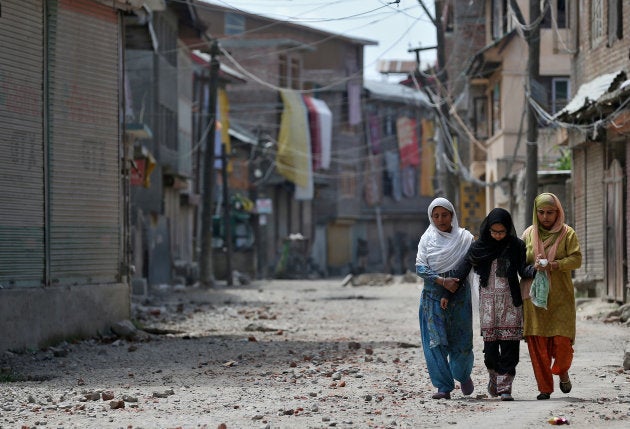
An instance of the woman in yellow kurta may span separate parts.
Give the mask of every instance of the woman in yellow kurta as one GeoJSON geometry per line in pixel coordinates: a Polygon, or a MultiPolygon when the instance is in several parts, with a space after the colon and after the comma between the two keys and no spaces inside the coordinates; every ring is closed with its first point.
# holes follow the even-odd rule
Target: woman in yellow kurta
{"type": "Polygon", "coordinates": [[[536,197],[534,204],[533,225],[526,229],[523,235],[527,251],[527,264],[534,264],[535,269],[546,272],[549,280],[549,292],[547,302],[547,309],[536,307],[530,299],[524,301],[524,333],[540,393],[536,398],[540,400],[548,399],[554,390],[553,375],[559,375],[559,389],[564,393],[569,393],[572,387],[568,372],[572,362],[576,328],[576,314],[574,288],[572,280],[572,272],[581,266],[582,255],[576,233],[573,229],[564,223],[565,219],[564,211],[558,197],[550,193],[542,193],[536,197]]]}

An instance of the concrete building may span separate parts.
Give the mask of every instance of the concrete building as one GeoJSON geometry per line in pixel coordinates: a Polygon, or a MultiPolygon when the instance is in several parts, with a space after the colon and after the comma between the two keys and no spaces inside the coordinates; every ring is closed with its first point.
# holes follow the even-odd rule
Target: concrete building
{"type": "MultiPolygon", "coordinates": [[[[570,52],[562,43],[569,33],[568,21],[560,19],[566,9],[564,2],[552,1],[541,23],[540,40],[539,75],[533,86],[529,87],[528,61],[529,49],[525,35],[526,29],[519,21],[507,0],[485,1],[485,25],[486,45],[472,57],[466,70],[470,89],[468,102],[470,123],[478,144],[471,145],[471,149],[485,151],[485,159],[482,165],[478,160],[478,155],[473,153],[470,171],[475,179],[481,179],[485,184],[486,212],[495,207],[502,207],[511,211],[518,231],[522,231],[531,221],[531,208],[525,206],[526,151],[527,115],[528,105],[532,100],[544,110],[553,113],[558,111],[566,104],[570,70],[570,52]]],[[[539,191],[549,190],[557,194],[565,202],[565,184],[570,175],[556,167],[556,161],[564,155],[558,145],[553,127],[548,122],[538,121],[538,137],[539,191]]],[[[517,1],[525,22],[529,22],[529,2],[517,1]]]]}
{"type": "Polygon", "coordinates": [[[570,30],[561,41],[571,48],[571,87],[575,89],[568,105],[551,119],[560,127],[559,138],[568,143],[572,153],[573,188],[572,201],[576,229],[584,257],[582,266],[576,273],[575,283],[579,290],[590,296],[599,296],[620,302],[628,302],[628,259],[630,238],[628,190],[628,120],[630,116],[627,105],[630,95],[629,89],[627,57],[630,41],[624,30],[630,27],[630,7],[620,0],[604,2],[567,2],[570,30]]]}
{"type": "Polygon", "coordinates": [[[4,182],[0,196],[0,350],[45,347],[66,338],[90,337],[107,331],[112,323],[130,317],[129,269],[125,193],[127,155],[123,149],[123,119],[119,112],[123,102],[123,85],[121,80],[123,36],[121,24],[122,14],[142,6],[134,1],[40,0],[27,1],[10,0],[2,2],[0,26],[0,169],[4,182]]]}
{"type": "Polygon", "coordinates": [[[365,138],[365,151],[360,162],[364,165],[357,180],[361,197],[360,213],[355,222],[354,243],[352,265],[356,271],[381,271],[393,274],[401,274],[414,269],[419,237],[429,225],[427,210],[435,192],[435,150],[434,115],[426,95],[417,89],[399,84],[368,80],[364,82],[363,104],[365,108],[366,133],[365,138]],[[366,246],[367,252],[363,251],[360,244],[366,246]]]}
{"type": "MultiPolygon", "coordinates": [[[[442,34],[438,39],[443,45],[438,47],[438,57],[443,56],[443,64],[427,68],[422,79],[414,79],[419,86],[425,85],[442,107],[438,113],[448,128],[442,133],[447,136],[438,140],[438,150],[445,166],[437,166],[440,180],[454,180],[453,195],[447,196],[454,201],[461,214],[461,224],[475,232],[488,211],[496,206],[511,210],[517,231],[522,231],[531,221],[531,209],[525,207],[526,139],[528,102],[533,99],[542,109],[556,113],[566,104],[569,92],[570,60],[569,48],[563,45],[564,38],[569,33],[565,1],[551,1],[541,21],[540,36],[540,71],[532,89],[528,89],[528,46],[525,27],[519,20],[509,0],[488,0],[481,2],[471,2],[463,0],[444,0],[436,3],[442,34]]],[[[553,126],[547,121],[538,121],[538,189],[554,191],[564,200],[570,171],[561,169],[559,160],[566,159],[566,151],[560,146],[553,126]]],[[[529,22],[529,1],[516,1],[524,23],[529,22]]],[[[571,220],[571,211],[569,206],[568,215],[571,220]]]]}
{"type": "Polygon", "coordinates": [[[257,242],[256,274],[260,276],[295,277],[345,274],[351,271],[387,271],[400,273],[413,268],[412,254],[420,234],[428,223],[426,209],[433,194],[433,126],[426,96],[417,91],[400,85],[363,81],[363,47],[375,42],[335,34],[214,5],[199,6],[199,13],[212,36],[218,38],[225,52],[220,61],[246,75],[247,84],[228,88],[230,124],[255,141],[250,158],[250,200],[266,202],[267,212],[254,214],[257,242]],[[283,123],[288,111],[297,109],[287,101],[290,94],[321,104],[331,122],[328,150],[316,148],[317,129],[310,129],[311,145],[312,189],[309,195],[283,167],[283,123]],[[405,158],[407,152],[411,153],[411,159],[405,158]]]}
{"type": "Polygon", "coordinates": [[[248,84],[228,89],[230,123],[255,137],[267,150],[256,152],[262,157],[254,161],[260,168],[255,168],[261,175],[253,181],[252,193],[258,202],[265,202],[266,212],[256,217],[260,234],[257,246],[257,274],[262,276],[277,275],[305,275],[303,269],[328,273],[327,267],[340,270],[352,261],[352,235],[347,223],[339,219],[358,214],[360,199],[357,195],[356,177],[359,172],[358,164],[345,161],[357,159],[364,150],[361,98],[363,59],[363,47],[375,42],[348,37],[215,5],[197,3],[199,14],[213,38],[217,38],[224,51],[221,61],[245,75],[248,84]],[[286,127],[298,120],[288,115],[304,109],[301,102],[302,94],[317,101],[330,116],[330,140],[327,153],[317,153],[307,148],[311,135],[287,138],[288,132],[297,132],[286,128],[282,131],[284,114],[286,127]],[[299,253],[289,265],[285,260],[287,255],[299,253]],[[297,273],[287,273],[284,267],[299,267],[297,273]],[[296,149],[298,143],[304,143],[304,148],[296,149]],[[298,242],[289,237],[300,237],[298,242]]]}

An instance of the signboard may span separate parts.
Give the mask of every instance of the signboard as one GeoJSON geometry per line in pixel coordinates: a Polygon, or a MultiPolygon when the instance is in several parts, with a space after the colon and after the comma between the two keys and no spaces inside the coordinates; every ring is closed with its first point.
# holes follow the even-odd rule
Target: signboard
{"type": "Polygon", "coordinates": [[[256,212],[259,214],[272,214],[272,200],[269,198],[262,198],[260,199],[256,199],[256,212]]]}
{"type": "Polygon", "coordinates": [[[145,168],[146,163],[146,159],[142,158],[142,159],[134,159],[135,167],[132,164],[130,171],[130,184],[133,186],[144,186],[144,182],[146,167],[145,168]]]}

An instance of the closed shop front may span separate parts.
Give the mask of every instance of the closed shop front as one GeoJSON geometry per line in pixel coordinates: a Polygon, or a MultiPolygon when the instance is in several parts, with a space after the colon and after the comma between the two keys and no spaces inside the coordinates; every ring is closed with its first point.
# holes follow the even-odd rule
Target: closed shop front
{"type": "Polygon", "coordinates": [[[0,189],[0,284],[4,288],[31,287],[42,285],[45,277],[45,208],[44,191],[45,159],[43,137],[43,24],[43,5],[41,0],[3,0],[1,4],[0,27],[0,176],[2,185],[0,189]]]}
{"type": "Polygon", "coordinates": [[[120,229],[122,212],[120,172],[118,78],[120,70],[120,44],[116,9],[89,0],[58,0],[48,2],[48,82],[50,112],[48,133],[49,150],[50,279],[53,284],[111,283],[118,281],[122,258],[122,233],[120,229]]]}
{"type": "Polygon", "coordinates": [[[583,262],[581,268],[576,271],[575,285],[579,290],[588,291],[591,295],[598,289],[601,293],[604,289],[604,249],[606,225],[604,223],[606,219],[605,212],[604,165],[604,148],[601,143],[593,142],[585,142],[573,150],[574,161],[573,169],[574,185],[574,209],[575,227],[583,254],[583,262]]]}
{"type": "Polygon", "coordinates": [[[121,40],[120,16],[113,3],[83,0],[0,0],[0,179],[0,326],[0,351],[47,346],[62,338],[86,338],[107,330],[116,321],[129,318],[130,308],[129,285],[126,278],[123,238],[126,226],[123,205],[121,118],[120,88],[121,40]]]}

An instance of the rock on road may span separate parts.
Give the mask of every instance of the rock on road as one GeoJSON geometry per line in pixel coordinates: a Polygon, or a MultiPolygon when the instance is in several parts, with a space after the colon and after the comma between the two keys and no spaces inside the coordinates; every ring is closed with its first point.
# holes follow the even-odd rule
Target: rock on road
{"type": "Polygon", "coordinates": [[[343,286],[339,279],[258,281],[248,285],[205,290],[193,287],[165,287],[153,289],[150,298],[134,301],[134,318],[143,329],[127,339],[112,334],[85,341],[62,344],[43,350],[0,355],[0,429],[27,428],[329,428],[390,428],[489,427],[537,428],[548,426],[550,417],[565,417],[573,428],[630,428],[630,372],[622,369],[624,346],[630,338],[630,327],[603,323],[600,316],[615,308],[596,299],[578,308],[578,324],[574,363],[570,373],[574,390],[566,396],[557,389],[549,401],[536,401],[537,391],[525,343],[521,342],[521,360],[513,387],[514,403],[487,397],[481,337],[475,335],[475,365],[472,377],[476,387],[471,397],[463,396],[457,387],[451,400],[431,400],[433,392],[420,347],[417,313],[421,282],[405,283],[398,276],[390,284],[343,286]]]}

